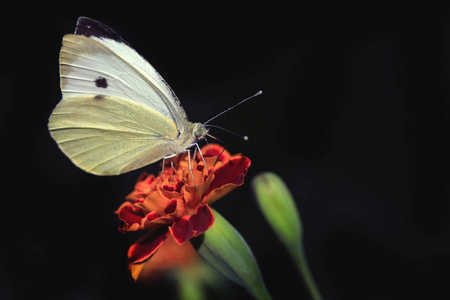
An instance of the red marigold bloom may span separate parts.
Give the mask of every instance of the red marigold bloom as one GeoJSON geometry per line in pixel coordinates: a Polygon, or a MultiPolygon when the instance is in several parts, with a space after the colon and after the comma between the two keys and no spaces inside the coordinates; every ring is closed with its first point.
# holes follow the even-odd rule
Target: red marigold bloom
{"type": "Polygon", "coordinates": [[[116,212],[123,223],[121,230],[127,231],[145,230],[149,233],[129,248],[128,256],[131,269],[135,280],[143,268],[134,266],[147,260],[157,251],[170,235],[178,245],[182,245],[188,240],[201,234],[211,227],[214,222],[214,216],[209,205],[243,183],[251,161],[246,157],[237,155],[233,156],[226,150],[217,158],[218,154],[222,152],[222,147],[213,144],[209,147],[205,146],[201,149],[207,168],[199,154],[191,160],[192,174],[189,170],[189,165],[187,152],[173,159],[173,169],[167,161],[163,172],[157,177],[145,173],[140,176],[133,192],[126,197],[127,201],[122,204],[116,212]]]}

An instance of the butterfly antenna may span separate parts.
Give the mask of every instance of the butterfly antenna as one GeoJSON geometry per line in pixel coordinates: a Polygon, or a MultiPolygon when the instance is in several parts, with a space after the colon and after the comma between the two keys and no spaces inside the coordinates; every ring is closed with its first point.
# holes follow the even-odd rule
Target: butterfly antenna
{"type": "Polygon", "coordinates": [[[246,135],[241,135],[235,132],[225,128],[219,126],[213,125],[206,125],[206,127],[210,127],[217,128],[232,134],[246,141],[248,140],[248,136],[246,135]]]}
{"type": "Polygon", "coordinates": [[[260,90],[255,94],[245,99],[223,111],[210,119],[203,124],[204,125],[205,125],[216,118],[229,111],[239,105],[253,98],[262,94],[262,91],[260,90]]]}

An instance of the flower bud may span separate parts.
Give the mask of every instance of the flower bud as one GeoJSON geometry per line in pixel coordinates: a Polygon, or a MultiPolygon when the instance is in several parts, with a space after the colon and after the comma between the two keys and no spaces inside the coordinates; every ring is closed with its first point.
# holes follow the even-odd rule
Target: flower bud
{"type": "Polygon", "coordinates": [[[296,207],[295,202],[288,188],[279,176],[270,172],[266,172],[255,177],[252,183],[252,187],[256,198],[262,212],[268,222],[280,240],[288,250],[296,264],[303,279],[311,295],[314,300],[321,300],[322,298],[309,268],[303,248],[302,241],[303,229],[299,213],[296,207]]]}
{"type": "Polygon", "coordinates": [[[257,175],[252,182],[252,187],[259,206],[265,217],[281,241],[289,248],[298,248],[300,244],[302,232],[301,220],[293,198],[289,190],[281,178],[277,175],[271,172],[268,172],[257,175]]]}

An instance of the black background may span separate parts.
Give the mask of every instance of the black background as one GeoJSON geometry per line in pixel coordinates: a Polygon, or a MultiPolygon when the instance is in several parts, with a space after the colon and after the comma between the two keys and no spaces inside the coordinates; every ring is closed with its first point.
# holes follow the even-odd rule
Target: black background
{"type": "MultiPolygon", "coordinates": [[[[70,9],[43,9],[36,4],[24,8],[5,7],[0,13],[0,28],[2,48],[0,82],[2,186],[0,253],[0,299],[26,299],[36,296],[52,299],[133,299],[138,297],[175,296],[174,285],[166,282],[145,289],[134,285],[126,266],[126,252],[139,235],[119,234],[115,210],[131,190],[141,170],[114,177],[96,177],[75,167],[63,154],[48,134],[47,119],[60,99],[58,57],[62,35],[73,32],[78,16],[83,15],[99,20],[114,29],[154,66],[177,93],[191,121],[203,121],[261,89],[264,94],[215,120],[214,124],[249,135],[247,143],[217,129],[213,134],[225,140],[231,153],[243,153],[253,161],[244,185],[214,205],[242,234],[254,252],[269,290],[275,299],[307,299],[308,295],[287,254],[259,212],[250,190],[251,179],[261,171],[274,171],[286,181],[295,197],[304,224],[306,253],[313,273],[325,299],[428,299],[449,297],[448,274],[450,267],[448,171],[446,167],[448,148],[448,119],[450,76],[450,10],[443,7],[395,6],[378,3],[355,6],[293,3],[287,7],[281,2],[249,7],[227,3],[212,3],[208,6],[191,6],[121,3],[115,8],[100,2],[96,5],[77,3],[70,9]]],[[[232,284],[228,296],[245,299],[250,296],[242,289],[232,284]]],[[[156,164],[143,169],[158,173],[156,164]]]]}

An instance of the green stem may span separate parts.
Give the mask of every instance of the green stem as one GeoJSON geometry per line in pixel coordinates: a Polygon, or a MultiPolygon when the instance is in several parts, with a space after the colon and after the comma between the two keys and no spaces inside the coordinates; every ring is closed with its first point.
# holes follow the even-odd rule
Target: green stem
{"type": "Polygon", "coordinates": [[[291,253],[296,263],[301,275],[302,276],[307,287],[311,295],[313,300],[322,300],[322,297],[318,289],[311,272],[309,268],[302,244],[298,243],[296,247],[291,247],[291,253]]]}
{"type": "Polygon", "coordinates": [[[255,287],[251,291],[255,298],[259,300],[270,300],[272,299],[265,286],[263,281],[261,280],[255,283],[255,287]]]}

